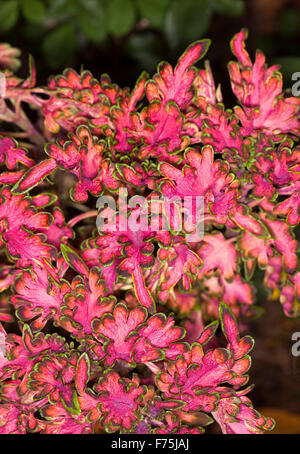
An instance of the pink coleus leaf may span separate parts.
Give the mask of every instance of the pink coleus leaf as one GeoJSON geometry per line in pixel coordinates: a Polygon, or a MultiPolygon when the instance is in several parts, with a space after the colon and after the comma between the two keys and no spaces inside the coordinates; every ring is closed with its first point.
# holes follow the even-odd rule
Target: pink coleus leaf
{"type": "Polygon", "coordinates": [[[253,236],[245,232],[243,235],[240,243],[244,254],[246,258],[256,258],[260,266],[265,267],[270,259],[270,258],[274,256],[274,248],[282,255],[286,269],[290,272],[294,272],[298,264],[296,253],[297,245],[297,241],[294,239],[289,227],[285,222],[272,218],[265,213],[261,213],[261,217],[264,223],[267,227],[271,235],[271,238],[264,239],[258,238],[254,239],[253,236]]]}
{"type": "Polygon", "coordinates": [[[74,394],[68,384],[74,380],[75,374],[75,369],[77,362],[78,356],[77,352],[73,352],[68,357],[65,355],[52,355],[46,356],[40,361],[35,364],[29,375],[28,388],[34,392],[36,401],[47,396],[49,400],[49,403],[57,403],[61,399],[66,406],[74,405],[73,411],[77,414],[76,402],[72,402],[74,394]]]}
{"type": "Polygon", "coordinates": [[[198,124],[201,128],[201,132],[199,132],[200,137],[205,145],[209,145],[213,146],[216,152],[225,152],[229,149],[236,152],[241,153],[243,142],[238,125],[238,118],[232,114],[231,110],[225,110],[223,104],[218,104],[213,106],[209,105],[206,114],[202,114],[203,103],[200,97],[195,103],[199,110],[195,116],[195,118],[192,118],[193,124],[198,124]]]}
{"type": "Polygon", "coordinates": [[[185,402],[184,411],[196,410],[197,411],[202,410],[208,412],[213,411],[218,400],[218,396],[214,388],[219,384],[227,381],[233,378],[234,374],[228,366],[229,352],[223,349],[218,349],[212,350],[204,354],[202,347],[198,344],[194,344],[183,357],[180,357],[174,362],[167,367],[166,371],[159,374],[156,379],[156,383],[158,387],[164,394],[167,398],[179,399],[185,402]]]}
{"type": "Polygon", "coordinates": [[[14,186],[12,189],[13,193],[20,194],[24,193],[36,186],[45,178],[51,174],[57,167],[57,162],[53,159],[48,159],[43,161],[35,166],[31,167],[20,179],[14,186]]]}
{"type": "Polygon", "coordinates": [[[270,199],[275,191],[287,185],[290,184],[288,191],[282,193],[289,195],[293,193],[297,188],[296,184],[299,179],[299,149],[293,147],[293,141],[287,138],[280,143],[276,150],[272,144],[265,143],[263,147],[259,146],[255,161],[252,162],[250,167],[253,181],[259,183],[259,189],[254,188],[253,194],[259,196],[265,195],[270,199]],[[260,193],[264,187],[266,191],[265,194],[260,193]],[[262,177],[262,181],[260,178],[260,173],[262,177]]]}
{"type": "MultiPolygon", "coordinates": [[[[66,224],[64,216],[62,211],[59,207],[55,206],[52,211],[53,221],[51,225],[45,228],[38,228],[37,231],[46,235],[48,243],[55,246],[58,251],[62,243],[66,242],[68,240],[73,239],[74,234],[71,228],[66,224]]],[[[34,199],[33,202],[36,206],[36,202],[34,199]]]]}
{"type": "Polygon", "coordinates": [[[265,224],[253,213],[249,213],[249,209],[244,206],[240,205],[234,210],[233,210],[230,217],[233,222],[232,227],[229,222],[230,227],[235,228],[234,224],[240,228],[260,237],[261,238],[269,238],[269,233],[265,224]]]}
{"type": "Polygon", "coordinates": [[[1,68],[8,68],[14,71],[18,70],[19,67],[21,63],[19,57],[21,53],[22,52],[18,49],[13,47],[9,44],[7,43],[1,43],[0,46],[0,64],[1,68]]]}
{"type": "Polygon", "coordinates": [[[61,249],[63,256],[65,260],[76,272],[85,276],[87,276],[89,270],[85,263],[82,259],[77,253],[77,252],[68,245],[66,244],[61,244],[61,249]]]}
{"type": "Polygon", "coordinates": [[[92,325],[94,336],[104,345],[104,349],[107,355],[105,359],[107,365],[111,366],[117,360],[122,360],[133,364],[133,346],[139,337],[137,329],[146,319],[147,315],[146,309],[142,307],[139,307],[129,311],[125,305],[121,303],[116,305],[112,314],[104,314],[102,318],[93,320],[92,325]]]}
{"type": "Polygon", "coordinates": [[[204,213],[211,212],[215,217],[217,222],[225,223],[230,210],[237,204],[235,200],[236,194],[237,182],[234,178],[234,176],[229,174],[226,165],[220,161],[214,161],[213,150],[211,146],[204,146],[201,154],[190,148],[186,153],[187,164],[182,171],[167,163],[160,164],[160,172],[168,181],[162,185],[162,193],[169,198],[179,195],[183,200],[185,196],[200,197],[204,197],[204,213]]]}
{"type": "Polygon", "coordinates": [[[253,130],[261,130],[270,135],[278,133],[283,133],[290,132],[299,133],[299,126],[297,118],[300,106],[300,101],[295,97],[284,98],[282,91],[282,76],[277,65],[272,66],[267,69],[265,66],[265,56],[258,50],[254,64],[253,65],[246,50],[244,42],[247,37],[247,30],[243,30],[233,38],[231,43],[233,52],[237,57],[239,61],[238,63],[233,62],[229,63],[229,70],[231,81],[233,91],[243,106],[236,108],[235,112],[239,117],[243,125],[243,135],[250,135],[253,130]]]}
{"type": "MultiPolygon", "coordinates": [[[[122,100],[118,106],[113,106],[112,111],[111,109],[112,118],[115,128],[114,139],[115,143],[114,147],[116,151],[120,151],[122,153],[127,152],[133,149],[134,145],[130,143],[131,136],[129,130],[133,126],[131,117],[135,110],[137,105],[141,100],[145,93],[145,87],[148,76],[146,72],[142,73],[137,82],[135,87],[130,95],[122,100]]],[[[91,122],[93,126],[100,126],[102,122],[101,116],[100,119],[96,118],[91,122]]]]}
{"type": "Polygon", "coordinates": [[[239,335],[237,322],[230,309],[228,305],[222,304],[220,306],[220,317],[222,325],[222,329],[229,343],[228,347],[233,353],[235,359],[239,359],[245,356],[250,352],[254,345],[254,340],[249,336],[244,336],[241,340],[239,335]]]}
{"type": "Polygon", "coordinates": [[[47,268],[40,262],[34,264],[31,270],[25,271],[16,279],[15,288],[16,293],[12,298],[12,302],[15,306],[18,317],[22,320],[33,320],[30,327],[35,331],[41,330],[50,318],[58,321],[60,309],[62,305],[64,296],[70,291],[70,285],[65,281],[60,279],[57,275],[57,271],[48,264],[47,268]],[[50,275],[48,269],[52,269],[50,275]]]}
{"type": "Polygon", "coordinates": [[[20,377],[16,390],[19,397],[24,395],[25,396],[28,391],[27,385],[29,373],[31,372],[33,365],[37,363],[43,356],[49,354],[62,353],[66,352],[67,348],[64,339],[55,334],[46,336],[42,333],[33,336],[28,326],[24,325],[22,337],[15,335],[10,335],[6,336],[5,348],[6,356],[0,358],[1,378],[3,380],[12,377],[20,377]]]}
{"type": "Polygon", "coordinates": [[[200,244],[200,248],[197,252],[203,262],[203,266],[200,270],[199,275],[200,279],[204,274],[208,275],[216,269],[225,279],[231,280],[237,268],[237,254],[232,240],[226,240],[222,234],[216,232],[213,234],[211,233],[203,236],[200,244]]]}
{"type": "MultiPolygon", "coordinates": [[[[105,226],[105,232],[101,232],[100,236],[95,239],[88,240],[84,245],[86,248],[83,255],[86,260],[91,254],[90,248],[99,248],[99,255],[96,250],[92,251],[98,256],[103,272],[106,267],[113,276],[117,278],[117,271],[121,274],[132,277],[135,292],[141,304],[147,308],[150,312],[155,312],[155,304],[151,294],[145,284],[143,273],[143,269],[151,267],[154,259],[152,255],[153,247],[151,241],[155,236],[155,231],[154,233],[148,225],[137,226],[137,229],[130,227],[130,222],[127,223],[127,217],[114,212],[105,226]]],[[[131,209],[130,216],[140,216],[144,219],[143,213],[139,207],[135,209],[131,209]]],[[[108,287],[112,288],[111,283],[108,287]]]]}
{"type": "Polygon", "coordinates": [[[189,138],[183,134],[183,116],[178,106],[174,101],[170,101],[166,104],[154,99],[149,105],[147,109],[143,110],[140,115],[138,113],[132,114],[132,120],[134,129],[131,133],[132,137],[142,143],[138,155],[139,159],[144,160],[150,157],[157,157],[158,159],[177,163],[181,161],[181,157],[177,155],[189,145],[189,138]]]}
{"type": "Polygon", "coordinates": [[[195,100],[200,98],[201,102],[206,103],[213,105],[217,104],[217,99],[220,103],[222,100],[222,95],[219,86],[216,90],[213,76],[210,65],[208,59],[204,63],[204,69],[199,69],[193,82],[193,86],[195,90],[195,100]]]}
{"type": "Polygon", "coordinates": [[[167,318],[164,314],[158,314],[154,315],[148,319],[146,324],[138,329],[139,338],[133,348],[134,354],[134,358],[137,363],[142,363],[161,359],[165,356],[167,358],[176,356],[178,347],[177,343],[184,335],[184,329],[178,326],[174,326],[175,322],[172,316],[167,318]]]}
{"type": "Polygon", "coordinates": [[[117,180],[114,176],[114,168],[103,155],[106,146],[105,142],[100,140],[92,135],[88,127],[82,125],[77,128],[76,133],[70,135],[70,140],[66,141],[58,140],[57,143],[48,143],[45,149],[50,158],[38,164],[30,169],[13,188],[13,192],[20,193],[25,192],[41,182],[45,177],[49,175],[58,167],[74,174],[78,180],[74,188],[71,189],[71,196],[77,201],[86,201],[88,197],[88,192],[95,196],[100,194],[103,189],[103,185],[108,188],[114,190],[118,188],[119,184],[117,180]]]}
{"type": "Polygon", "coordinates": [[[121,178],[126,182],[136,187],[140,187],[146,185],[151,189],[154,189],[156,177],[158,172],[156,166],[152,163],[148,163],[146,160],[141,163],[136,162],[129,164],[131,165],[121,163],[117,163],[116,166],[119,174],[121,174],[121,178]]]}
{"type": "Polygon", "coordinates": [[[210,40],[201,40],[190,45],[179,59],[174,71],[169,63],[163,62],[158,66],[158,73],[154,76],[153,81],[148,82],[147,87],[147,96],[150,102],[154,99],[161,99],[165,102],[172,100],[176,102],[180,108],[185,108],[192,97],[192,93],[190,92],[190,88],[195,77],[196,69],[191,66],[204,56],[208,49],[210,44],[210,40]]]}
{"type": "Polygon", "coordinates": [[[300,220],[299,207],[300,209],[300,193],[299,191],[295,191],[290,197],[281,202],[275,207],[274,212],[276,214],[282,216],[282,215],[286,215],[286,221],[289,225],[294,226],[298,224],[300,220]]]}
{"type": "Polygon", "coordinates": [[[4,243],[11,258],[16,261],[22,266],[27,266],[31,263],[33,259],[38,259],[41,255],[49,259],[54,253],[54,248],[45,243],[45,237],[39,233],[35,233],[39,229],[48,227],[52,221],[51,217],[48,213],[42,212],[38,212],[36,208],[31,204],[31,199],[21,195],[12,195],[11,190],[5,187],[0,192],[0,243],[4,243]]]}
{"type": "Polygon", "coordinates": [[[198,254],[193,251],[184,243],[179,243],[168,249],[161,248],[158,253],[159,260],[168,264],[164,277],[164,282],[162,282],[160,287],[162,291],[170,291],[181,279],[184,290],[191,290],[191,285],[197,274],[202,262],[198,254]]]}
{"type": "Polygon", "coordinates": [[[83,413],[78,414],[70,413],[61,402],[54,404],[46,405],[42,407],[41,412],[42,416],[46,419],[45,428],[42,433],[49,434],[88,434],[92,433],[92,424],[86,421],[86,415],[83,413]]]}
{"type": "Polygon", "coordinates": [[[0,408],[0,434],[26,434],[26,430],[24,425],[20,423],[19,419],[22,413],[22,411],[16,406],[12,404],[8,403],[1,403],[0,408]]]}
{"type": "MultiPolygon", "coordinates": [[[[249,368],[250,364],[250,359],[247,354],[253,346],[252,338],[245,337],[240,340],[238,333],[236,320],[229,309],[227,305],[221,305],[220,314],[223,332],[229,340],[228,349],[217,348],[208,350],[206,353],[199,343],[192,344],[187,351],[168,366],[165,371],[159,373],[156,378],[156,383],[158,387],[164,394],[168,398],[180,399],[186,403],[182,410],[186,412],[193,410],[197,411],[202,410],[208,412],[215,411],[218,400],[218,387],[223,383],[227,382],[238,387],[244,384],[248,378],[245,374],[249,368]]],[[[203,336],[204,344],[207,340],[207,336],[203,336]]]]}
{"type": "Polygon", "coordinates": [[[213,337],[214,336],[219,324],[218,321],[215,321],[213,322],[207,326],[205,328],[201,333],[197,341],[199,343],[203,346],[207,344],[213,337]]]}
{"type": "Polygon", "coordinates": [[[117,372],[112,371],[108,371],[95,387],[95,391],[99,393],[99,406],[102,414],[101,423],[106,426],[108,432],[113,432],[121,428],[128,429],[137,421],[141,402],[146,391],[146,387],[140,385],[138,377],[133,375],[132,379],[125,378],[121,378],[117,372]]]}
{"type": "Polygon", "coordinates": [[[222,289],[223,293],[222,297],[223,301],[229,305],[234,312],[235,316],[238,316],[238,307],[242,304],[245,309],[251,305],[254,301],[254,294],[253,287],[247,282],[236,273],[232,281],[227,281],[220,277],[220,282],[222,289]]]}
{"type": "Polygon", "coordinates": [[[76,367],[75,380],[76,389],[77,389],[79,395],[84,393],[85,390],[89,379],[90,369],[90,363],[88,355],[84,352],[79,359],[76,367]]]}
{"type": "Polygon", "coordinates": [[[7,168],[11,170],[15,168],[18,162],[30,168],[34,163],[34,161],[26,156],[26,152],[22,149],[18,148],[17,142],[8,137],[0,138],[0,164],[6,164],[7,168]]]}
{"type": "Polygon", "coordinates": [[[280,292],[280,296],[279,300],[282,305],[285,315],[289,317],[295,317],[299,316],[300,310],[300,303],[299,298],[297,295],[297,291],[295,291],[295,287],[288,282],[285,285],[281,286],[280,292]]]}
{"type": "Polygon", "coordinates": [[[221,398],[217,408],[212,414],[220,426],[224,434],[262,434],[266,430],[272,430],[275,424],[273,418],[266,418],[262,416],[254,409],[250,400],[244,396],[240,397],[236,396],[228,397],[221,398]]]}
{"type": "Polygon", "coordinates": [[[49,100],[43,107],[43,113],[45,117],[45,125],[48,130],[54,133],[58,133],[61,127],[67,131],[74,131],[78,125],[88,124],[90,120],[97,119],[97,124],[109,137],[114,129],[110,114],[110,108],[117,103],[119,99],[124,99],[127,95],[127,89],[123,90],[115,84],[113,84],[107,74],[101,76],[100,82],[94,78],[90,72],[85,70],[79,74],[73,69],[67,68],[62,75],[50,78],[48,86],[53,91],[49,100]]]}
{"type": "Polygon", "coordinates": [[[190,46],[180,58],[174,72],[170,64],[163,62],[158,66],[158,73],[154,76],[153,80],[148,81],[146,89],[147,97],[150,103],[140,114],[132,114],[132,120],[133,126],[130,132],[133,138],[143,141],[140,153],[141,160],[150,155],[156,156],[167,161],[172,161],[177,162],[181,159],[176,156],[177,152],[184,149],[188,145],[189,140],[182,130],[183,128],[183,118],[181,112],[185,110],[193,96],[192,89],[192,84],[196,74],[196,69],[191,65],[204,55],[208,48],[209,44],[209,40],[204,40],[195,43],[190,46]]]}
{"type": "Polygon", "coordinates": [[[87,273],[84,277],[80,276],[75,277],[71,284],[71,289],[65,293],[63,301],[60,308],[59,324],[79,340],[92,333],[92,322],[96,317],[101,318],[105,313],[110,313],[115,303],[115,297],[107,294],[107,289],[99,268],[93,267],[87,273]]]}
{"type": "Polygon", "coordinates": [[[268,241],[262,238],[260,238],[251,234],[246,231],[245,230],[240,238],[239,242],[244,258],[251,261],[254,257],[257,261],[260,267],[265,268],[268,263],[270,252],[271,252],[268,246],[268,241]]]}

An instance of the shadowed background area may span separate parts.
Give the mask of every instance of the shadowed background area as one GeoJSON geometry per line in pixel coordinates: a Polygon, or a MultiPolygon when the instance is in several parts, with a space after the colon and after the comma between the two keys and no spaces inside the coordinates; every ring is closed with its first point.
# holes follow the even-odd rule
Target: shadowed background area
{"type": "Polygon", "coordinates": [[[113,80],[121,85],[131,85],[143,69],[151,73],[155,72],[157,64],[162,60],[167,60],[171,63],[175,63],[178,57],[193,40],[210,37],[212,45],[207,56],[211,62],[217,81],[222,83],[225,96],[230,96],[226,89],[228,82],[226,64],[232,57],[229,46],[230,39],[243,27],[247,27],[249,31],[247,47],[253,54],[258,47],[267,54],[269,63],[281,63],[287,88],[292,73],[299,70],[300,64],[299,48],[300,28],[300,0],[187,0],[183,2],[179,0],[0,0],[1,15],[0,22],[0,39],[20,48],[23,52],[23,58],[27,59],[29,51],[36,60],[40,84],[52,72],[58,72],[68,66],[79,70],[81,66],[92,71],[96,78],[103,72],[110,73],[113,80]]]}

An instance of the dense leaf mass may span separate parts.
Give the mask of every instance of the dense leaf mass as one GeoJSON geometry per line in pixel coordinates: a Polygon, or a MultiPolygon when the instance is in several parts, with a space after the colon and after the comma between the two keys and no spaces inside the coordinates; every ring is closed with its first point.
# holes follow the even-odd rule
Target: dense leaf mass
{"type": "Polygon", "coordinates": [[[232,90],[238,101],[235,109],[226,109],[222,101],[221,86],[216,87],[208,61],[201,70],[194,65],[207,53],[210,41],[204,40],[193,43],[179,59],[175,68],[163,61],[152,78],[143,72],[133,90],[119,88],[104,74],[97,80],[87,69],[80,72],[68,68],[62,74],[50,79],[47,87],[36,87],[34,66],[31,61],[29,78],[21,80],[11,71],[18,67],[18,51],[6,45],[0,46],[0,62],[5,68],[6,87],[0,97],[0,120],[12,125],[15,133],[2,131],[0,138],[0,288],[1,294],[0,321],[1,348],[0,361],[0,434],[36,432],[55,434],[114,432],[123,433],[202,433],[205,426],[215,421],[224,433],[261,433],[272,428],[275,421],[256,412],[247,395],[253,386],[246,387],[253,339],[244,333],[248,320],[259,312],[251,279],[257,266],[265,273],[264,284],[273,296],[279,296],[286,316],[300,316],[300,278],[295,231],[300,221],[300,149],[298,145],[300,100],[283,92],[281,75],[277,66],[267,67],[263,53],[257,52],[253,63],[245,48],[247,32],[243,30],[232,39],[231,46],[236,59],[228,65],[232,90]],[[201,200],[200,218],[193,207],[201,200]]]}

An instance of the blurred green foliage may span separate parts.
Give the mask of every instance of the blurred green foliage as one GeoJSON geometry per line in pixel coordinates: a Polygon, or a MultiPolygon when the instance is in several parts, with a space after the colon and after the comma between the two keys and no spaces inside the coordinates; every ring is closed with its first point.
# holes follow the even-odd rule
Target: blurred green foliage
{"type": "Polygon", "coordinates": [[[171,51],[178,48],[183,49],[185,45],[205,35],[211,22],[213,14],[238,16],[244,12],[244,0],[0,0],[0,37],[9,32],[23,35],[29,45],[38,43],[42,50],[42,57],[51,69],[60,69],[67,64],[78,50],[83,51],[93,45],[106,45],[108,40],[119,39],[123,40],[125,52],[132,58],[138,61],[146,70],[156,66],[159,56],[155,50],[158,33],[171,51]]]}
{"type": "Polygon", "coordinates": [[[275,31],[270,35],[263,35],[257,38],[257,47],[261,48],[266,55],[272,55],[272,58],[269,58],[269,64],[278,64],[283,75],[284,84],[285,88],[290,88],[292,83],[291,82],[292,74],[300,71],[300,50],[299,46],[300,28],[300,8],[295,6],[290,6],[288,5],[281,10],[278,16],[275,31]]]}

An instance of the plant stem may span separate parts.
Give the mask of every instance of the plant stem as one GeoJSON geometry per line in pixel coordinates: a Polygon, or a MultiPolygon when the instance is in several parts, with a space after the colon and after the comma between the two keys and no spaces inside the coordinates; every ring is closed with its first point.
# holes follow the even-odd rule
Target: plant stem
{"type": "Polygon", "coordinates": [[[72,227],[79,222],[84,219],[92,217],[96,217],[98,215],[98,211],[96,210],[92,210],[85,213],[78,215],[69,221],[68,220],[68,224],[71,228],[72,227]]]}

